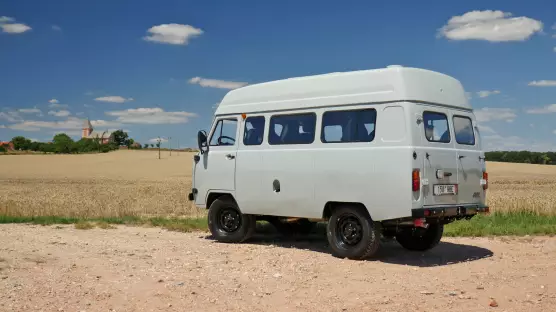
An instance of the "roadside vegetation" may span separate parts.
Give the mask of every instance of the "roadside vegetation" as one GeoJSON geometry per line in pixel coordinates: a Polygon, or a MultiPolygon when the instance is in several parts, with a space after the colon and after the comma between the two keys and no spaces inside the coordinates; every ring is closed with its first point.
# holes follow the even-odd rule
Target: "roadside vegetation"
{"type": "Polygon", "coordinates": [[[136,144],[133,138],[129,138],[128,134],[122,130],[116,130],[108,138],[108,143],[102,144],[102,137],[98,137],[91,139],[82,139],[75,141],[68,135],[64,133],[55,134],[51,142],[41,142],[33,141],[22,136],[17,136],[11,139],[15,151],[9,151],[4,146],[0,147],[0,153],[9,154],[16,154],[33,152],[47,154],[67,154],[90,153],[106,153],[111,151],[118,150],[122,145],[130,149],[143,149],[142,145],[138,143],[136,144]]]}
{"type": "Polygon", "coordinates": [[[518,163],[541,164],[551,164],[556,165],[556,152],[542,152],[520,151],[492,151],[490,152],[485,152],[486,161],[488,161],[518,163]]]}

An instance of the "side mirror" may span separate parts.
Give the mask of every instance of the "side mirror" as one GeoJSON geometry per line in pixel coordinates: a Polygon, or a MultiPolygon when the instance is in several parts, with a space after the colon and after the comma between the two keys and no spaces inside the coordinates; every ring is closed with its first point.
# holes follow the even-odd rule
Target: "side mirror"
{"type": "Polygon", "coordinates": [[[202,130],[198,132],[198,139],[197,137],[198,143],[198,147],[201,153],[202,154],[203,154],[209,150],[207,139],[207,135],[206,131],[202,130]]]}

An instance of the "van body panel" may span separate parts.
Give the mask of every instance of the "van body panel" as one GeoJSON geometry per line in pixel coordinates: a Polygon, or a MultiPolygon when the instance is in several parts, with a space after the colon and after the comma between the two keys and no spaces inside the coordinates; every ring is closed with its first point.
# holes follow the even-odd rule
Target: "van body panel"
{"type": "Polygon", "coordinates": [[[407,148],[385,147],[346,147],[337,146],[321,149],[316,153],[315,170],[315,195],[316,209],[312,217],[320,218],[326,203],[331,202],[351,202],[364,204],[373,220],[378,221],[382,220],[400,218],[411,214],[411,151],[407,148]],[[340,167],[336,165],[341,159],[349,158],[340,167]]]}
{"type": "Polygon", "coordinates": [[[423,172],[422,178],[425,179],[423,187],[423,195],[424,205],[436,205],[457,204],[458,200],[457,193],[452,195],[448,194],[439,195],[435,194],[435,186],[447,185],[456,189],[458,182],[458,171],[457,154],[455,149],[453,136],[450,129],[450,110],[446,108],[430,105],[418,105],[419,109],[419,113],[422,119],[421,125],[419,131],[421,134],[421,147],[419,148],[424,155],[423,172]],[[426,133],[429,128],[430,133],[426,133]]]}
{"type": "Polygon", "coordinates": [[[227,93],[216,110],[216,114],[233,114],[238,112],[249,113],[266,111],[305,109],[348,104],[397,102],[402,101],[416,101],[447,105],[456,108],[471,109],[463,88],[458,80],[444,74],[419,68],[399,67],[391,67],[378,69],[333,73],[303,77],[297,77],[249,85],[235,89],[227,93]]]}
{"type": "Polygon", "coordinates": [[[265,199],[265,204],[257,209],[258,213],[263,214],[281,216],[310,217],[314,216],[314,181],[315,177],[314,160],[315,151],[311,149],[307,149],[284,147],[263,152],[262,172],[262,189],[261,196],[265,199]]]}
{"type": "MultiPolygon", "coordinates": [[[[213,145],[209,147],[209,151],[200,155],[200,159],[194,169],[193,184],[198,193],[195,199],[195,203],[199,205],[206,205],[206,200],[210,192],[218,192],[229,193],[235,196],[236,160],[238,144],[237,140],[239,131],[238,126],[238,116],[228,116],[224,117],[217,117],[213,124],[213,128],[208,136],[210,142],[213,137],[218,137],[218,132],[219,122],[231,122],[230,124],[236,123],[235,131],[232,125],[225,129],[231,134],[227,134],[231,137],[235,136],[236,142],[232,145],[213,145]]],[[[227,140],[228,144],[232,144],[232,140],[227,140]]]]}
{"type": "Polygon", "coordinates": [[[458,199],[458,204],[479,203],[484,203],[485,198],[485,194],[480,183],[483,176],[484,166],[484,155],[480,148],[478,134],[476,130],[475,118],[472,113],[455,111],[452,115],[452,120],[458,163],[458,185],[459,190],[458,199]]]}

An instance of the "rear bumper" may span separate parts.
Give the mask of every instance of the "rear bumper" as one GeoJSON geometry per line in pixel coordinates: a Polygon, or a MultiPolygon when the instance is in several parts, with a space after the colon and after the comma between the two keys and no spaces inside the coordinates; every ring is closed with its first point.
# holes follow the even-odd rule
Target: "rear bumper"
{"type": "Polygon", "coordinates": [[[412,218],[432,218],[455,217],[462,217],[475,215],[479,213],[489,214],[489,207],[485,205],[477,204],[463,204],[461,205],[434,206],[412,209],[412,218]]]}

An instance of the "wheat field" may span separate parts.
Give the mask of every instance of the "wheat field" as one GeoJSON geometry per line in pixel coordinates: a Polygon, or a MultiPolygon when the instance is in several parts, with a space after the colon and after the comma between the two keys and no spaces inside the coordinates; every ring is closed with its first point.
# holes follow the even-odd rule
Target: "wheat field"
{"type": "MultiPolygon", "coordinates": [[[[191,187],[192,160],[194,153],[173,152],[171,157],[168,151],[163,151],[159,160],[157,151],[119,151],[105,154],[69,155],[22,155],[0,156],[0,215],[15,216],[57,216],[90,218],[101,217],[143,216],[147,217],[160,216],[176,217],[187,216],[199,217],[207,213],[202,209],[198,209],[186,199],[191,187]]],[[[486,163],[490,181],[487,196],[487,202],[493,211],[508,212],[525,211],[545,215],[556,215],[556,166],[500,163],[486,163]]]]}

